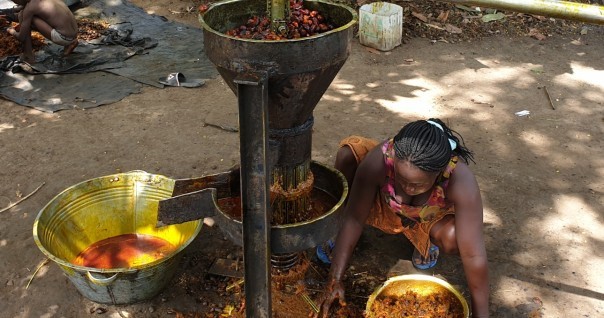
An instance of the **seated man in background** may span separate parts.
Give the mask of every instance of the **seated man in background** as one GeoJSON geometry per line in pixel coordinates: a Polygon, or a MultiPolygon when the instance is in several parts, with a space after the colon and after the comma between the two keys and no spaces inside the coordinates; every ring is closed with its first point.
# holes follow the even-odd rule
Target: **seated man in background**
{"type": "Polygon", "coordinates": [[[67,5],[61,0],[12,0],[18,5],[23,7],[19,14],[19,25],[15,28],[8,28],[8,33],[16,37],[23,45],[23,50],[22,59],[30,64],[35,62],[33,51],[31,32],[36,31],[40,32],[43,36],[55,43],[64,47],[63,55],[65,56],[71,53],[78,45],[77,32],[78,34],[78,28],[76,20],[73,14],[67,5]]]}

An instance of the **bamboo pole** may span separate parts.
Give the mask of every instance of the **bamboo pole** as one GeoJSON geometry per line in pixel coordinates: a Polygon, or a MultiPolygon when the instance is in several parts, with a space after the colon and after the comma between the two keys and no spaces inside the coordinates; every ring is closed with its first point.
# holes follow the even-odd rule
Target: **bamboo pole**
{"type": "Polygon", "coordinates": [[[596,24],[604,25],[604,6],[584,4],[575,2],[551,0],[437,0],[447,2],[469,6],[475,6],[510,11],[539,15],[596,24]]]}

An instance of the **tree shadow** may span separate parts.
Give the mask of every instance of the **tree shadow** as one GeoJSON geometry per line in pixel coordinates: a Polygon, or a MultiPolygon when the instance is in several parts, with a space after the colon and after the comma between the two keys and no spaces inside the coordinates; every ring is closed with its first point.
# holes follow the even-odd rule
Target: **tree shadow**
{"type": "MultiPolygon", "coordinates": [[[[597,30],[577,43],[575,39],[556,37],[540,42],[527,38],[490,38],[473,47],[465,45],[430,44],[419,39],[387,53],[377,54],[355,43],[354,53],[316,108],[315,139],[331,140],[312,156],[332,163],[338,141],[352,133],[381,140],[393,136],[406,122],[421,118],[436,117],[443,119],[463,136],[468,147],[475,152],[477,164],[472,166],[481,187],[485,212],[485,234],[490,267],[492,315],[499,316],[503,314],[524,315],[543,307],[549,314],[573,316],[599,312],[604,293],[600,288],[602,281],[597,279],[598,265],[602,260],[598,252],[604,246],[601,234],[604,186],[601,180],[604,167],[602,156],[604,108],[604,61],[599,52],[603,31],[597,30]],[[525,109],[531,114],[523,117],[514,114],[525,109]],[[390,67],[387,73],[380,72],[385,64],[390,67]],[[339,125],[330,125],[336,119],[339,125]]],[[[432,273],[444,275],[454,285],[461,285],[468,296],[465,277],[458,257],[445,256],[432,273]]],[[[387,240],[383,246],[358,245],[377,253],[392,252],[393,243],[387,240]]],[[[397,257],[390,255],[384,265],[392,266],[397,257]]]]}

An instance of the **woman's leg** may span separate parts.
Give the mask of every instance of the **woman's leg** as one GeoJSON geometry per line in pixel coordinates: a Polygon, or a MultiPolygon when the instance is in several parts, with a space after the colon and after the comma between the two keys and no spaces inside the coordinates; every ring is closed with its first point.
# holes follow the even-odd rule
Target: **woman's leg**
{"type": "Polygon", "coordinates": [[[428,253],[428,257],[424,258],[420,252],[416,249],[413,251],[412,259],[414,266],[419,269],[428,269],[436,265],[437,260],[441,251],[446,254],[459,254],[455,234],[455,223],[454,214],[444,216],[444,217],[431,226],[429,235],[430,237],[431,246],[428,253]]]}
{"type": "Polygon", "coordinates": [[[442,252],[448,254],[459,254],[455,231],[455,220],[454,215],[447,215],[440,220],[431,227],[430,232],[430,237],[433,244],[437,245],[442,252]]]}

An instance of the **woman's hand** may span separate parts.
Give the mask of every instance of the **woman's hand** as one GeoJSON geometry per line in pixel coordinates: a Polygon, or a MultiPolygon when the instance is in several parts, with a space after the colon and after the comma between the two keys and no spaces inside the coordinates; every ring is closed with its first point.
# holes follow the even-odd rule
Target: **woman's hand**
{"type": "Polygon", "coordinates": [[[327,318],[331,307],[337,298],[341,307],[346,306],[344,294],[344,288],[342,283],[338,280],[334,279],[330,279],[320,299],[319,304],[319,312],[311,312],[308,317],[319,318],[327,318]]]}

